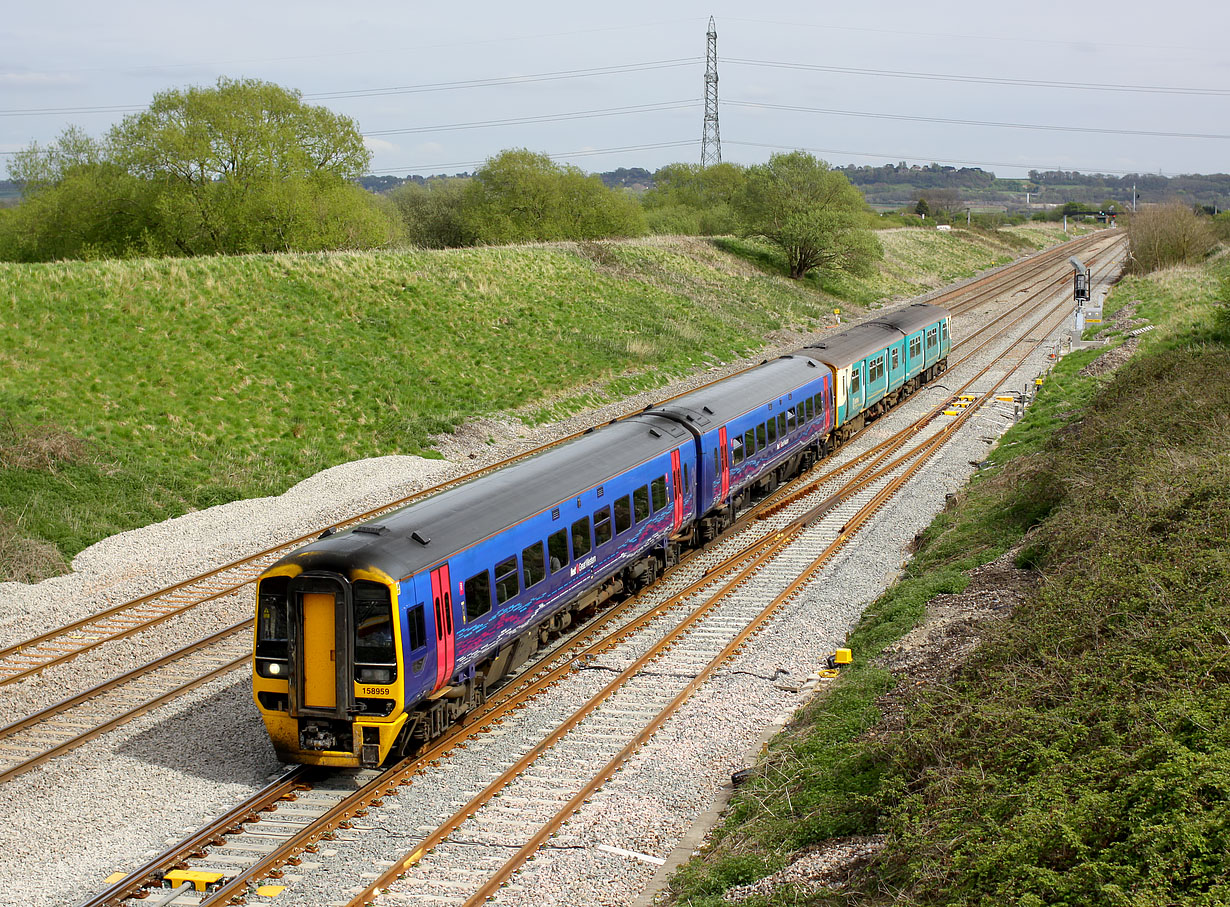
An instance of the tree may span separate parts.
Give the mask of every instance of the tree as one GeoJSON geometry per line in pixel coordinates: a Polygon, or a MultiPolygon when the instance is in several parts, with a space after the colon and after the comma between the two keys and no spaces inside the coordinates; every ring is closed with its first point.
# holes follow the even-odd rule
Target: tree
{"type": "Polygon", "coordinates": [[[496,244],[532,241],[580,240],[637,235],[645,233],[644,218],[639,205],[628,195],[605,187],[599,177],[587,175],[574,166],[557,164],[548,157],[525,149],[503,151],[477,171],[464,189],[461,221],[468,242],[496,244]]]}
{"type": "Polygon", "coordinates": [[[98,142],[72,127],[47,149],[34,145],[15,156],[9,170],[22,185],[24,202],[0,227],[0,254],[24,260],[130,254],[199,254],[368,247],[390,243],[399,236],[397,219],[371,195],[352,183],[371,160],[353,120],[303,103],[298,93],[264,81],[220,79],[214,87],[195,87],[158,93],[147,110],[127,117],[98,142]]]}
{"type": "Polygon", "coordinates": [[[738,232],[740,225],[733,203],[745,184],[745,173],[741,166],[730,163],[720,163],[706,167],[696,164],[677,163],[667,165],[654,173],[654,187],[644,194],[642,202],[650,228],[654,233],[684,233],[696,235],[718,235],[738,232]]]}
{"type": "Polygon", "coordinates": [[[390,192],[387,197],[394,203],[404,223],[409,241],[424,248],[442,248],[466,245],[466,235],[463,220],[463,201],[466,179],[431,179],[424,184],[408,181],[390,192]]]}
{"type": "Polygon", "coordinates": [[[842,173],[830,169],[827,163],[801,151],[772,154],[768,163],[748,168],[746,186],[739,196],[737,206],[748,234],[763,236],[782,250],[786,257],[789,276],[797,280],[813,269],[835,272],[865,273],[884,252],[871,231],[865,227],[863,198],[842,173]]]}
{"type": "Polygon", "coordinates": [[[924,218],[930,214],[931,212],[930,204],[925,196],[920,196],[915,206],[914,213],[915,213],[924,218]]]}

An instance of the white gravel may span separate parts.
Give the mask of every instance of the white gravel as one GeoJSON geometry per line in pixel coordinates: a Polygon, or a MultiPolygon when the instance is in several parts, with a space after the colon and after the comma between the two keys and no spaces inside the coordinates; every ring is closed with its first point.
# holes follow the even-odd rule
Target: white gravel
{"type": "MultiPolygon", "coordinates": [[[[653,874],[654,866],[593,850],[600,842],[664,858],[770,722],[800,704],[801,696],[765,679],[782,667],[795,680],[809,673],[840,641],[904,559],[906,546],[989,450],[982,438],[1000,434],[1004,422],[986,414],[930,468],[914,490],[887,507],[871,530],[832,564],[798,609],[786,613],[699,693],[567,827],[559,845],[548,849],[500,895],[500,904],[629,904],[653,874]]],[[[241,670],[5,785],[0,840],[0,890],[16,893],[30,907],[75,903],[113,871],[131,868],[147,855],[253,791],[279,770],[250,697],[249,678],[241,670]]],[[[631,410],[799,344],[793,335],[751,361],[726,364],[668,387],[607,405],[554,425],[529,428],[518,422],[486,420],[444,440],[440,448],[451,460],[387,457],[339,466],[312,477],[278,497],[228,504],[107,539],[74,558],[74,573],[32,586],[0,584],[0,640],[8,644],[306,532],[538,444],[631,410]]],[[[221,598],[188,622],[179,620],[0,691],[0,724],[251,614],[249,595],[221,598]]],[[[364,839],[366,861],[392,858],[405,849],[404,837],[364,839]]],[[[422,793],[466,767],[455,758],[407,790],[422,793]]],[[[934,403],[938,392],[922,392],[892,416],[895,426],[934,403]]],[[[842,454],[847,457],[891,428],[886,418],[842,454]]],[[[972,329],[974,315],[953,325],[958,340],[972,329]]]]}

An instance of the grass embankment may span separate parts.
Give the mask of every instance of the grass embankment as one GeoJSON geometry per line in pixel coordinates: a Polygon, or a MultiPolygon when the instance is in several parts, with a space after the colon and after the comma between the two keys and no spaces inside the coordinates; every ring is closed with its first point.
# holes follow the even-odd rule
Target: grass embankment
{"type": "MultiPolygon", "coordinates": [[[[0,266],[0,578],[30,579],[63,569],[67,558],[106,535],[226,501],[275,493],[330,465],[379,454],[431,452],[431,437],[476,416],[519,409],[528,420],[553,418],[591,403],[602,393],[615,397],[759,348],[774,331],[811,329],[830,320],[834,301],[811,285],[786,280],[769,260],[760,267],[707,241],[663,239],[635,242],[420,252],[260,256],[0,266]]],[[[998,240],[928,237],[943,267],[924,260],[906,277],[846,288],[863,301],[916,291],[1012,258],[1022,244],[1043,245],[1041,234],[1005,230],[998,240]]],[[[887,239],[890,266],[913,254],[915,239],[887,239]],[[894,258],[895,243],[910,247],[894,258]]]]}
{"type": "Polygon", "coordinates": [[[1132,303],[1160,329],[1144,335],[1137,356],[1108,378],[1079,374],[1100,352],[1082,351],[1062,359],[1023,421],[1011,430],[970,486],[929,528],[903,579],[870,607],[850,640],[856,664],[799,714],[793,727],[774,741],[754,780],[737,794],[708,851],[674,876],[674,904],[716,905],[727,888],[759,879],[790,863],[802,850],[847,836],[883,834],[885,848],[840,891],[796,885],[738,902],[750,907],[767,904],[1123,905],[1224,904],[1230,900],[1230,466],[1230,276],[1225,266],[1176,269],[1119,283],[1107,311],[1132,303]],[[872,660],[922,619],[933,595],[965,590],[968,570],[1015,550],[1016,564],[1036,571],[1037,590],[1009,617],[982,626],[983,645],[947,682],[915,687],[910,677],[896,679],[872,660]],[[880,711],[891,688],[895,719],[885,725],[880,711]]]}

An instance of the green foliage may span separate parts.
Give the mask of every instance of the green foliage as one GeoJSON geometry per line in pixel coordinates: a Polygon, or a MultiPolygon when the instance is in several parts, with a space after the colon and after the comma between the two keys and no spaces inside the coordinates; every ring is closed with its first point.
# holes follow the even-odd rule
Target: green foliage
{"type": "Polygon", "coordinates": [[[1115,291],[1158,317],[1165,329],[1145,335],[1145,350],[1108,380],[1079,375],[1093,353],[1065,356],[1020,424],[1012,428],[994,455],[998,468],[982,472],[965,494],[930,526],[905,578],[868,609],[851,639],[856,661],[829,694],[810,704],[792,731],[774,742],[754,784],[716,833],[712,851],[671,882],[678,903],[717,903],[725,886],[705,867],[760,858],[771,872],[815,837],[875,831],[887,834],[885,853],[845,891],[810,893],[800,904],[888,903],[904,904],[1212,905],[1230,900],[1230,667],[1225,656],[1230,620],[1230,504],[1229,337],[1219,340],[1226,275],[1188,269],[1126,280],[1115,291]],[[840,716],[876,705],[864,664],[916,622],[933,593],[961,591],[965,570],[997,557],[1028,538],[1021,562],[1040,568],[1041,591],[1001,624],[984,628],[984,645],[957,676],[941,686],[897,693],[895,730],[844,722],[840,716]]]}
{"type": "Polygon", "coordinates": [[[463,219],[462,205],[466,182],[464,179],[434,179],[423,185],[408,181],[389,193],[388,197],[395,206],[405,225],[407,240],[421,248],[441,248],[458,247],[466,244],[466,234],[463,219]]]}
{"type": "Polygon", "coordinates": [[[841,173],[806,152],[772,154],[769,163],[748,168],[745,186],[736,203],[748,234],[763,236],[782,250],[786,257],[789,276],[797,280],[814,269],[835,273],[866,274],[883,254],[882,248],[872,232],[864,226],[862,196],[841,173]]]}
{"type": "Polygon", "coordinates": [[[1127,230],[1130,246],[1130,267],[1134,272],[1143,273],[1178,264],[1191,264],[1201,261],[1216,245],[1216,236],[1209,218],[1197,214],[1185,205],[1173,203],[1147,207],[1127,219],[1127,230]]]}
{"type": "Polygon", "coordinates": [[[478,244],[503,244],[534,241],[581,240],[640,235],[646,231],[640,206],[627,194],[606,188],[597,176],[588,176],[574,166],[557,164],[545,155],[522,149],[503,151],[479,169],[465,187],[462,197],[461,223],[467,240],[478,244]]]}
{"type": "Polygon", "coordinates": [[[397,223],[382,206],[350,181],[365,170],[370,158],[355,123],[324,108],[303,104],[300,94],[263,81],[222,79],[211,88],[194,87],[158,93],[147,110],[125,118],[99,143],[72,127],[47,149],[35,145],[16,156],[9,170],[23,185],[25,200],[14,215],[0,222],[0,253],[9,260],[32,261],[65,258],[118,257],[145,254],[185,255],[374,247],[398,239],[397,223]]]}
{"type": "Polygon", "coordinates": [[[734,203],[745,184],[745,171],[740,165],[721,163],[705,167],[695,164],[677,163],[665,166],[654,174],[654,187],[645,193],[641,200],[651,232],[696,235],[725,235],[739,232],[740,225],[734,203]]]}

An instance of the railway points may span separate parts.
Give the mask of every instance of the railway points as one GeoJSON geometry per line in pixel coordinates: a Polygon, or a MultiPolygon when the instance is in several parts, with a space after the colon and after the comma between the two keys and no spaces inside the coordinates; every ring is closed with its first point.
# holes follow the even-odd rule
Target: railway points
{"type": "MultiPolygon", "coordinates": [[[[974,394],[969,394],[973,396],[977,396],[978,400],[985,401],[991,398],[995,394],[995,390],[996,389],[992,388],[988,390],[981,390],[974,394]]],[[[860,463],[866,463],[866,460],[871,458],[866,457],[866,455],[860,455],[860,457],[851,457],[850,460],[855,461],[856,465],[860,463]]],[[[410,786],[411,791],[417,785],[422,786],[424,781],[417,779],[413,780],[410,786]]],[[[843,514],[844,521],[840,528],[845,528],[848,523],[852,522],[847,514],[843,514]]],[[[485,717],[481,717],[475,722],[474,727],[481,727],[486,720],[485,717]]],[[[968,409],[963,411],[963,416],[967,414],[971,416],[975,413],[975,409],[968,409]]],[[[1041,340],[1033,342],[1033,350],[1036,351],[1039,346],[1041,346],[1042,341],[1041,340]]],[[[884,498],[884,500],[879,501],[875,507],[883,506],[887,499],[888,498],[884,498]]],[[[475,748],[475,743],[471,743],[469,750],[467,754],[475,748]]],[[[413,863],[416,867],[421,859],[416,859],[413,863]]],[[[509,886],[509,889],[515,893],[515,886],[509,886]]],[[[316,859],[313,859],[308,861],[311,863],[315,863],[316,859]]],[[[689,665],[689,669],[696,666],[692,662],[692,665],[689,665]]],[[[423,770],[423,767],[419,767],[415,770],[423,770]]],[[[570,669],[568,673],[576,673],[570,669]]],[[[633,710],[625,709],[626,713],[633,710]]],[[[1063,308],[1063,305],[1060,304],[1059,309],[1063,308]]],[[[217,892],[221,895],[226,892],[217,892]]],[[[410,857],[413,857],[413,851],[410,855],[410,857]]],[[[868,429],[868,434],[872,433],[868,429]]],[[[868,502],[869,506],[873,502],[868,502]]],[[[1012,346],[1016,346],[1015,342],[1012,346]]],[[[289,873],[294,875],[297,873],[289,873]]],[[[585,799],[582,797],[582,801],[585,799]]],[[[463,808],[462,811],[466,811],[463,808]]],[[[304,865],[301,862],[300,865],[304,865]]],[[[458,902],[461,903],[460,899],[458,902]]],[[[883,453],[883,450],[880,451],[883,453]]],[[[421,857],[421,854],[418,855],[421,857]]],[[[566,675],[562,677],[566,677],[566,675]]],[[[220,900],[217,902],[221,902],[220,900]]]]}

